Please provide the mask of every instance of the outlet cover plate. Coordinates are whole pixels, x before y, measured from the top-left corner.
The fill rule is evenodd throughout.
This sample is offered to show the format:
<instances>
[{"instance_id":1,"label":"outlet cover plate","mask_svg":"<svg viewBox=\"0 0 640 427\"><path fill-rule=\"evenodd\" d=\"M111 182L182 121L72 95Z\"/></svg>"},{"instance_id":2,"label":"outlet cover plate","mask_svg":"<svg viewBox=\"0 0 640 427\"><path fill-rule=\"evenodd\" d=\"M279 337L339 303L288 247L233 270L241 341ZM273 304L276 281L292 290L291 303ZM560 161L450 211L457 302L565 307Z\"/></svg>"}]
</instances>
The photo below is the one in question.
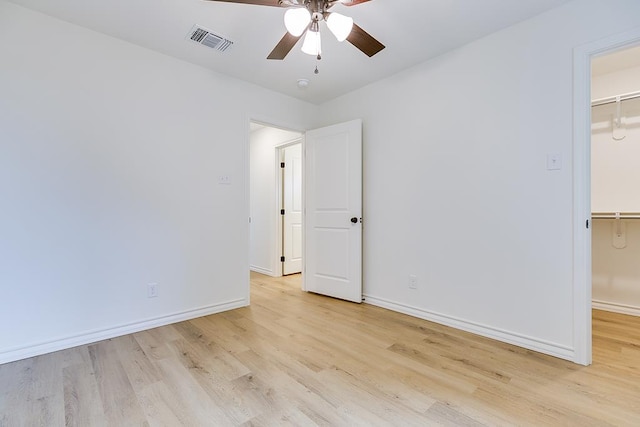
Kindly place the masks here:
<instances>
[{"instance_id":1,"label":"outlet cover plate","mask_svg":"<svg viewBox=\"0 0 640 427\"><path fill-rule=\"evenodd\" d=\"M150 283L149 285L148 283L147 294L148 298L154 298L158 296L158 294L157 283Z\"/></svg>"},{"instance_id":2,"label":"outlet cover plate","mask_svg":"<svg viewBox=\"0 0 640 427\"><path fill-rule=\"evenodd\" d=\"M417 289L417 276L413 275L409 275L409 288L412 289Z\"/></svg>"}]
</instances>

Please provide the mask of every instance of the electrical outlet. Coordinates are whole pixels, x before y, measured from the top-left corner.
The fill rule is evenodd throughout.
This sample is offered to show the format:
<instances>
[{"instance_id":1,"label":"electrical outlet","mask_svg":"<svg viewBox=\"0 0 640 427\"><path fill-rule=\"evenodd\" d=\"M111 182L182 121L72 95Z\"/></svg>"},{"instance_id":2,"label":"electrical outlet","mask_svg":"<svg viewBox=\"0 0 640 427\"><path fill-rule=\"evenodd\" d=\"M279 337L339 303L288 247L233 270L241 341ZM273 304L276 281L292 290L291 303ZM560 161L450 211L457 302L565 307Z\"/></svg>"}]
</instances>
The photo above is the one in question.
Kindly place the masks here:
<instances>
[{"instance_id":1,"label":"electrical outlet","mask_svg":"<svg viewBox=\"0 0 640 427\"><path fill-rule=\"evenodd\" d=\"M154 298L158 296L158 291L157 286L159 286L155 283L152 283L148 284L147 294L148 298Z\"/></svg>"},{"instance_id":2,"label":"electrical outlet","mask_svg":"<svg viewBox=\"0 0 640 427\"><path fill-rule=\"evenodd\" d=\"M409 275L409 279L408 284L410 289L417 289L417 276L413 275Z\"/></svg>"},{"instance_id":3,"label":"electrical outlet","mask_svg":"<svg viewBox=\"0 0 640 427\"><path fill-rule=\"evenodd\" d=\"M219 175L218 178L218 184L223 185L231 185L232 181L232 177L228 175Z\"/></svg>"}]
</instances>

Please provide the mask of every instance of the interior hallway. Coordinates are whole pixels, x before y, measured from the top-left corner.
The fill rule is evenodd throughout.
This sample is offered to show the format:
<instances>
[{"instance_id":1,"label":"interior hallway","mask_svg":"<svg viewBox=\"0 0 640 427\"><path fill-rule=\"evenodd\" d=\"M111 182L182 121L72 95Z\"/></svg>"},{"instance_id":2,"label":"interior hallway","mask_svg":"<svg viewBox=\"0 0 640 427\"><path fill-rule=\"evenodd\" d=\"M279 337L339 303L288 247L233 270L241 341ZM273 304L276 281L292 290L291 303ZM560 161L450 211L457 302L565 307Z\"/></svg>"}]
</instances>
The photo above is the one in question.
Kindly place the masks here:
<instances>
[{"instance_id":1,"label":"interior hallway","mask_svg":"<svg viewBox=\"0 0 640 427\"><path fill-rule=\"evenodd\" d=\"M16 362L0 365L0 425L4 427L27 425L200 425L465 425L637 425L640 418L640 318L598 311L594 311L594 364L586 367L365 304L359 305L299 291L299 275L275 279L252 272L252 306Z\"/></svg>"}]
</instances>

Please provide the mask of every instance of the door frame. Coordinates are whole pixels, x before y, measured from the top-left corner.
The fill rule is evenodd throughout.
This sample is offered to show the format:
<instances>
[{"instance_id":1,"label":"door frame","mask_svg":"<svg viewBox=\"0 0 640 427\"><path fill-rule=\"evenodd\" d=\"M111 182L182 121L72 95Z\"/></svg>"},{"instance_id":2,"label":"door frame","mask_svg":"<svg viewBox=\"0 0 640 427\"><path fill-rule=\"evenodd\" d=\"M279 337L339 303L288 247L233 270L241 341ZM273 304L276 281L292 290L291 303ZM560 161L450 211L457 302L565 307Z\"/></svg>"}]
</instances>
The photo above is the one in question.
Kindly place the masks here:
<instances>
[{"instance_id":1,"label":"door frame","mask_svg":"<svg viewBox=\"0 0 640 427\"><path fill-rule=\"evenodd\" d=\"M592 364L592 295L591 220L591 59L640 44L640 28L630 31L612 36L574 48L573 60L574 69L573 118L573 276L573 312L574 362L584 365ZM589 229L585 226L589 220Z\"/></svg>"},{"instance_id":2,"label":"door frame","mask_svg":"<svg viewBox=\"0 0 640 427\"><path fill-rule=\"evenodd\" d=\"M275 154L276 170L280 170L280 163L283 161L284 149L300 143L303 157L304 155L304 148L303 144L304 138L304 132L300 137L293 140L284 142L275 146ZM276 244L278 257L283 256L284 247L283 243L284 239L283 218L281 216L277 222L276 233ZM276 173L276 205L279 209L283 207L284 187L284 183L281 170L280 173ZM302 164L302 202L304 207L304 184L305 180L304 173L304 161ZM303 208L302 221L302 243L304 246L304 210ZM284 276L284 267L282 262L280 262L280 276ZM302 262L304 266L304 257L303 255Z\"/></svg>"}]
</instances>

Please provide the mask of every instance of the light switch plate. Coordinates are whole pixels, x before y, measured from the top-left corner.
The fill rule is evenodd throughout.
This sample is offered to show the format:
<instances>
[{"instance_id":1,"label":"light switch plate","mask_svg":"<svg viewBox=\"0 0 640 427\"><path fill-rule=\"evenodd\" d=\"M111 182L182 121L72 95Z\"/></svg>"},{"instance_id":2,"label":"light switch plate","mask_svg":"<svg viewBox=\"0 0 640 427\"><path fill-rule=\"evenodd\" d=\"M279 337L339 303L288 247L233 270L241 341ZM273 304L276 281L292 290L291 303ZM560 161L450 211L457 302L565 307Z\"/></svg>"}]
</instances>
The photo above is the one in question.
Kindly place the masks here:
<instances>
[{"instance_id":1,"label":"light switch plate","mask_svg":"<svg viewBox=\"0 0 640 427\"><path fill-rule=\"evenodd\" d=\"M562 168L562 157L560 154L556 153L549 153L551 154L547 154L546 163L546 169L549 170L561 170Z\"/></svg>"}]
</instances>

